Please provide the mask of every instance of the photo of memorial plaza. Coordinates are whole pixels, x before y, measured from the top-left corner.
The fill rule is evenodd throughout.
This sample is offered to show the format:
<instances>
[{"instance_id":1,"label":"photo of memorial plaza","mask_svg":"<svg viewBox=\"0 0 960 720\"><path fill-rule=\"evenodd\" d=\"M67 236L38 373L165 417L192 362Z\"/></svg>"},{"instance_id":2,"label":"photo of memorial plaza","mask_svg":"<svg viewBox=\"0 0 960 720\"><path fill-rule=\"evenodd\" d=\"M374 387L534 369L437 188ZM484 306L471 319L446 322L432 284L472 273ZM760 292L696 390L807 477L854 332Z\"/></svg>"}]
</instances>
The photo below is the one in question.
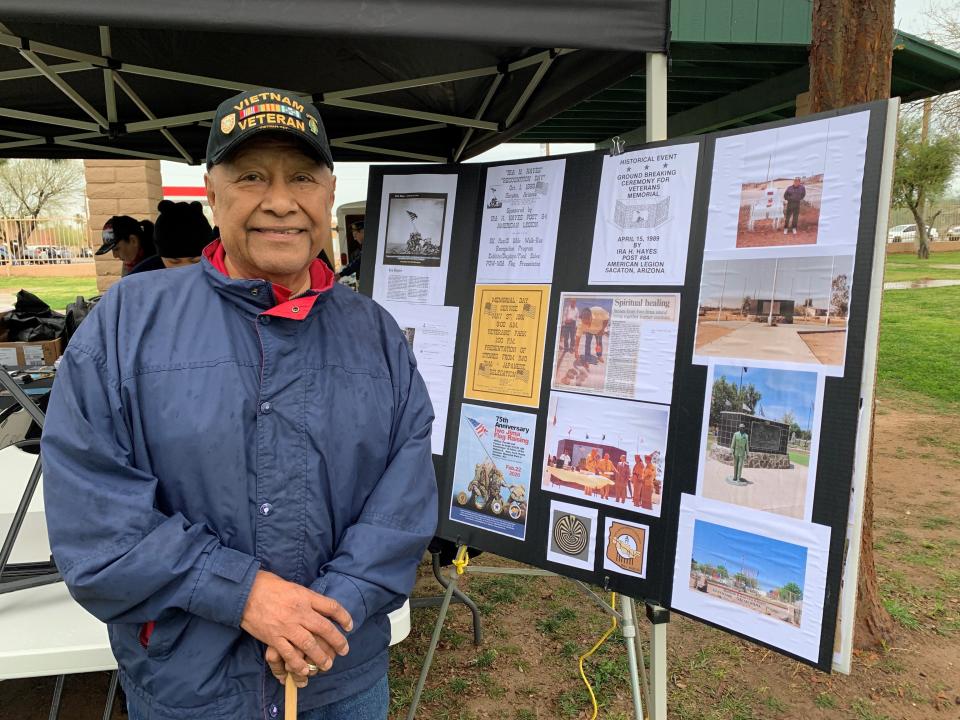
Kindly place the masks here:
<instances>
[{"instance_id":1,"label":"photo of memorial plaza","mask_svg":"<svg viewBox=\"0 0 960 720\"><path fill-rule=\"evenodd\" d=\"M808 485L816 475L810 461L813 426L816 415L817 376L814 372L718 365L714 369L713 381L708 399L709 407L707 435L702 465L701 494L708 498L796 518L803 519Z\"/></svg>"},{"instance_id":2,"label":"photo of memorial plaza","mask_svg":"<svg viewBox=\"0 0 960 720\"><path fill-rule=\"evenodd\" d=\"M843 368L854 256L788 257L705 261L702 274L695 354L698 358L714 357L770 361Z\"/></svg>"},{"instance_id":3,"label":"photo of memorial plaza","mask_svg":"<svg viewBox=\"0 0 960 720\"><path fill-rule=\"evenodd\" d=\"M764 616L770 617L796 627L800 626L801 621L807 551L804 547L700 520L695 521L689 585L691 589Z\"/></svg>"}]
</instances>

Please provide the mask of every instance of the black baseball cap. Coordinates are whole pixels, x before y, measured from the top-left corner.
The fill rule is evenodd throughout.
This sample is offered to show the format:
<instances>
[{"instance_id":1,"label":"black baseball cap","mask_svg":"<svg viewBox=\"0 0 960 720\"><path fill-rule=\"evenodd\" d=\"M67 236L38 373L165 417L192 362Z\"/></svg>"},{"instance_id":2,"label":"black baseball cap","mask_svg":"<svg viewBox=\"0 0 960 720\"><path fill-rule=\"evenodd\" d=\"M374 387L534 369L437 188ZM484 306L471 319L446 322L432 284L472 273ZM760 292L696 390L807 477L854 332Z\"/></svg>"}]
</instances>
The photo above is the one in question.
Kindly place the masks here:
<instances>
[{"instance_id":1,"label":"black baseball cap","mask_svg":"<svg viewBox=\"0 0 960 720\"><path fill-rule=\"evenodd\" d=\"M207 145L206 161L208 169L221 162L243 142L262 132L287 133L299 140L322 162L332 169L333 160L325 129L317 109L312 103L286 91L272 88L260 87L245 91L221 103L215 114Z\"/></svg>"},{"instance_id":2,"label":"black baseball cap","mask_svg":"<svg viewBox=\"0 0 960 720\"><path fill-rule=\"evenodd\" d=\"M101 238L102 244L94 255L102 255L112 251L121 240L125 240L131 235L137 235L138 237L143 233L140 224L134 218L124 215L122 216L113 216L103 225Z\"/></svg>"}]
</instances>

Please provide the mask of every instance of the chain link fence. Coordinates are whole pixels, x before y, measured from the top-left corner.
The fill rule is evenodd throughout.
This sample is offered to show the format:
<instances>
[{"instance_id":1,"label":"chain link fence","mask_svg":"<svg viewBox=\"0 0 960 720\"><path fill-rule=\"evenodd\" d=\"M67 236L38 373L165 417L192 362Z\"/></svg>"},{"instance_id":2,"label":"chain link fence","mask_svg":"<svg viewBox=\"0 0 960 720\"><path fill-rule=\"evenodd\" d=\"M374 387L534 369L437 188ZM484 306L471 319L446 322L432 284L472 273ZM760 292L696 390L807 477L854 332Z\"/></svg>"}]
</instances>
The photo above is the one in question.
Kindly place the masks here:
<instances>
[{"instance_id":1,"label":"chain link fence","mask_svg":"<svg viewBox=\"0 0 960 720\"><path fill-rule=\"evenodd\" d=\"M90 245L87 218L81 215L70 217L24 218L0 218L0 266L44 265L93 262L95 248Z\"/></svg>"}]
</instances>

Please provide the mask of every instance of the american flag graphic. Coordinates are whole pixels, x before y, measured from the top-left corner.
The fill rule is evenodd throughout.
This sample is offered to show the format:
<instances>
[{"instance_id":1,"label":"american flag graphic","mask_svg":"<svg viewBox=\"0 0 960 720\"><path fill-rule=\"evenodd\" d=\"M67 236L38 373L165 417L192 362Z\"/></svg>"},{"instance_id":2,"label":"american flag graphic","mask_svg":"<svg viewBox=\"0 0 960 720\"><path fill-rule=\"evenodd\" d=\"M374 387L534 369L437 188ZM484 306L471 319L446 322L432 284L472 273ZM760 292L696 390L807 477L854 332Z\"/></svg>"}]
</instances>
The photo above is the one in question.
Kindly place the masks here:
<instances>
[{"instance_id":1,"label":"american flag graphic","mask_svg":"<svg viewBox=\"0 0 960 720\"><path fill-rule=\"evenodd\" d=\"M406 210L407 213L411 221L415 221L418 217L418 215L410 210Z\"/></svg>"},{"instance_id":2,"label":"american flag graphic","mask_svg":"<svg viewBox=\"0 0 960 720\"><path fill-rule=\"evenodd\" d=\"M488 432L484 424L475 420L471 418L467 418L479 439L481 438Z\"/></svg>"}]
</instances>

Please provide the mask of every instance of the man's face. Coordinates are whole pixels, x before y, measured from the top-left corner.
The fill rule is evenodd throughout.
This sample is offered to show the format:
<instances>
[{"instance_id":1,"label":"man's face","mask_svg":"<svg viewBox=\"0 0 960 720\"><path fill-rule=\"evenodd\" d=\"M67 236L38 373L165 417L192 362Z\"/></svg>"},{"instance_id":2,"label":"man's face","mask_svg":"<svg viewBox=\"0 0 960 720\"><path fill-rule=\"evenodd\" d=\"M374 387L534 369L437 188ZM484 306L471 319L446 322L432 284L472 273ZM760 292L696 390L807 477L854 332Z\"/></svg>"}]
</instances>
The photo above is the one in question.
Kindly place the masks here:
<instances>
[{"instance_id":1,"label":"man's face","mask_svg":"<svg viewBox=\"0 0 960 720\"><path fill-rule=\"evenodd\" d=\"M795 186L799 186L801 183L801 182L800 178L795 178L793 182L794 187Z\"/></svg>"},{"instance_id":2,"label":"man's face","mask_svg":"<svg viewBox=\"0 0 960 720\"><path fill-rule=\"evenodd\" d=\"M358 244L362 245L364 241L364 228L354 228L353 233L354 238Z\"/></svg>"},{"instance_id":3,"label":"man's face","mask_svg":"<svg viewBox=\"0 0 960 720\"><path fill-rule=\"evenodd\" d=\"M227 160L213 167L205 177L208 200L230 265L244 277L258 277L288 285L304 273L330 235L336 180L329 168L306 153L299 143L292 139L274 135L254 137L244 144Z\"/></svg>"}]
</instances>

